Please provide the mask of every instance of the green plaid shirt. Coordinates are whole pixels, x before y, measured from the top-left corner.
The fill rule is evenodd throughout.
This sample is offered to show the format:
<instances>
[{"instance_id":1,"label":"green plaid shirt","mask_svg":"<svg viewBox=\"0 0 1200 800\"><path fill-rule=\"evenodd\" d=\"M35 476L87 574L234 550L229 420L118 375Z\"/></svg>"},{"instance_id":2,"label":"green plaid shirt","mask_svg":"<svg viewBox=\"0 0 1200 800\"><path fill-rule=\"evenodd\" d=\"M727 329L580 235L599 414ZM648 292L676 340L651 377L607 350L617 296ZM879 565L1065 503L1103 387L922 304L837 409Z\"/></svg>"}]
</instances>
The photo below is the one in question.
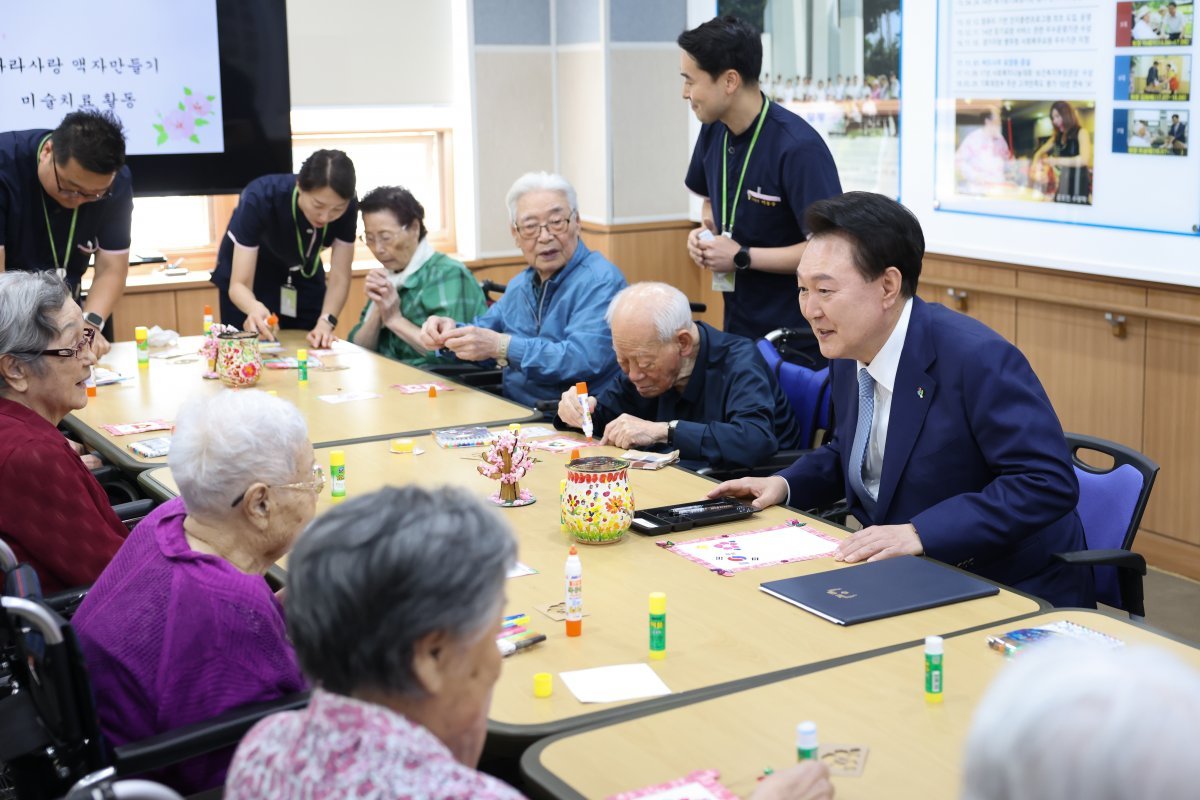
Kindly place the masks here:
<instances>
[{"instance_id":1,"label":"green plaid shirt","mask_svg":"<svg viewBox=\"0 0 1200 800\"><path fill-rule=\"evenodd\" d=\"M446 316L458 321L471 321L486 310L485 297L473 275L463 264L439 252L435 252L416 272L408 277L398 291L400 302L400 313L419 328L430 315ZM385 356L417 367L447 362L454 359L440 359L432 352L419 352L385 326L381 325L376 351ZM370 308L368 304L350 336L353 341Z\"/></svg>"}]
</instances>

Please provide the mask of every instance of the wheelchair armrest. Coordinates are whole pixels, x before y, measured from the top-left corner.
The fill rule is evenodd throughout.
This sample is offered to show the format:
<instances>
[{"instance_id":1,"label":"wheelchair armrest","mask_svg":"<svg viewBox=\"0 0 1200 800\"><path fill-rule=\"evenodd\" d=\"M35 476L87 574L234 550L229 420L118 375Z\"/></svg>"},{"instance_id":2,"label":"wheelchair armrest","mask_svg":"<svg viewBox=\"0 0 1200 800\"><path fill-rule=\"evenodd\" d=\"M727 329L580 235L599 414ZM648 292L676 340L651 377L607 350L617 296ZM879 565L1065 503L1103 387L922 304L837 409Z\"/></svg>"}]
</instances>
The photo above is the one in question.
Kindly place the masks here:
<instances>
[{"instance_id":1,"label":"wheelchair armrest","mask_svg":"<svg viewBox=\"0 0 1200 800\"><path fill-rule=\"evenodd\" d=\"M248 730L263 718L277 712L304 709L309 703L310 691L305 691L272 700L236 708L210 719L114 748L114 762L118 775L131 775L158 769L238 743Z\"/></svg>"},{"instance_id":2,"label":"wheelchair armrest","mask_svg":"<svg viewBox=\"0 0 1200 800\"><path fill-rule=\"evenodd\" d=\"M66 590L47 595L43 599L45 605L65 619L70 619L90 591L91 585L87 585Z\"/></svg>"},{"instance_id":3,"label":"wheelchair armrest","mask_svg":"<svg viewBox=\"0 0 1200 800\"><path fill-rule=\"evenodd\" d=\"M112 506L113 510L123 522L128 522L133 520L137 520L149 514L156 506L156 502L151 499L143 499L119 504Z\"/></svg>"},{"instance_id":4,"label":"wheelchair armrest","mask_svg":"<svg viewBox=\"0 0 1200 800\"><path fill-rule=\"evenodd\" d=\"M702 302L689 302L690 311L693 313L705 313L707 310L707 304Z\"/></svg>"},{"instance_id":5,"label":"wheelchair armrest","mask_svg":"<svg viewBox=\"0 0 1200 800\"><path fill-rule=\"evenodd\" d=\"M1101 550L1088 550L1054 554L1054 558L1060 561L1071 564L1097 566L1111 566L1126 570L1131 570L1140 575L1147 575L1147 565L1144 557L1139 553L1121 549L1105 549Z\"/></svg>"}]
</instances>

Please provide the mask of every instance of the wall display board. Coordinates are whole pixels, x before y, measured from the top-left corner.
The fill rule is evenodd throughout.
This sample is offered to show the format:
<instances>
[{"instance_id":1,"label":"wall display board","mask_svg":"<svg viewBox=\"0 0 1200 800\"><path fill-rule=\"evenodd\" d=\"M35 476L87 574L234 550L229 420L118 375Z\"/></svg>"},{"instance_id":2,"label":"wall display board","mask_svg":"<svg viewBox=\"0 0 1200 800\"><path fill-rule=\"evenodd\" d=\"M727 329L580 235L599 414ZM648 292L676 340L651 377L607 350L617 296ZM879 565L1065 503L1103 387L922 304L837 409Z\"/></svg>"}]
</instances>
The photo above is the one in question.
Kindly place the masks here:
<instances>
[{"instance_id":1,"label":"wall display board","mask_svg":"<svg viewBox=\"0 0 1200 800\"><path fill-rule=\"evenodd\" d=\"M1200 219L1200 159L1189 153L1191 89L1195 66L1192 45L1193 3L1096 0L938 0L937 24L935 154L935 209L943 211L1194 236Z\"/></svg>"}]
</instances>

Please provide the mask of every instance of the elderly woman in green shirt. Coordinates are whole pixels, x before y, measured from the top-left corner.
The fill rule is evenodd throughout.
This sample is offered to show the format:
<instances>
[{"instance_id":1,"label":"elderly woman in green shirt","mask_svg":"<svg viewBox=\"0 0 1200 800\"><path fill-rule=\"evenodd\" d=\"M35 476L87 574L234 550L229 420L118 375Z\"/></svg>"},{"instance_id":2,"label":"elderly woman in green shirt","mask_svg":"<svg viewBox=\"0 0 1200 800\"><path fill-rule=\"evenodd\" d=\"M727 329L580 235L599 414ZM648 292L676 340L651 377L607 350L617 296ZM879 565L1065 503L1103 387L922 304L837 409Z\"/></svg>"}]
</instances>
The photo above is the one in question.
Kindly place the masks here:
<instances>
[{"instance_id":1,"label":"elderly woman in green shirt","mask_svg":"<svg viewBox=\"0 0 1200 800\"><path fill-rule=\"evenodd\" d=\"M365 288L368 302L357 325L349 335L352 342L413 366L423 366L447 362L420 344L420 327L429 316L445 316L455 319L474 319L486 310L485 298L475 279L463 264L433 249L427 238L423 206L403 187L385 186L372 190L359 203L364 225L364 241L383 267L371 271L366 278Z\"/></svg>"}]
</instances>

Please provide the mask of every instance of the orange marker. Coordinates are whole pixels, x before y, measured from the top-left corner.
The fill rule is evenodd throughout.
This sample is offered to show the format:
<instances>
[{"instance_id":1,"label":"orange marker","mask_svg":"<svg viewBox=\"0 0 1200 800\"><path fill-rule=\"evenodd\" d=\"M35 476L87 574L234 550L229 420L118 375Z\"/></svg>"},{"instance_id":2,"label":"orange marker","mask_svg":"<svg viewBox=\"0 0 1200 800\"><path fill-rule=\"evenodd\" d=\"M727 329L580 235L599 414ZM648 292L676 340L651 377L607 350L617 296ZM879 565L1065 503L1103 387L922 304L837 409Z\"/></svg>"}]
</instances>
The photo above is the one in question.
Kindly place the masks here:
<instances>
[{"instance_id":1,"label":"orange marker","mask_svg":"<svg viewBox=\"0 0 1200 800\"><path fill-rule=\"evenodd\" d=\"M430 385L428 392L428 397L434 398L438 396L437 389L435 385Z\"/></svg>"},{"instance_id":2,"label":"orange marker","mask_svg":"<svg viewBox=\"0 0 1200 800\"><path fill-rule=\"evenodd\" d=\"M580 453L578 448L573 448L570 455L570 460L576 460L580 458Z\"/></svg>"},{"instance_id":3,"label":"orange marker","mask_svg":"<svg viewBox=\"0 0 1200 800\"><path fill-rule=\"evenodd\" d=\"M267 320L271 331L272 338L277 340L278 320L278 316L274 314L270 314Z\"/></svg>"}]
</instances>

